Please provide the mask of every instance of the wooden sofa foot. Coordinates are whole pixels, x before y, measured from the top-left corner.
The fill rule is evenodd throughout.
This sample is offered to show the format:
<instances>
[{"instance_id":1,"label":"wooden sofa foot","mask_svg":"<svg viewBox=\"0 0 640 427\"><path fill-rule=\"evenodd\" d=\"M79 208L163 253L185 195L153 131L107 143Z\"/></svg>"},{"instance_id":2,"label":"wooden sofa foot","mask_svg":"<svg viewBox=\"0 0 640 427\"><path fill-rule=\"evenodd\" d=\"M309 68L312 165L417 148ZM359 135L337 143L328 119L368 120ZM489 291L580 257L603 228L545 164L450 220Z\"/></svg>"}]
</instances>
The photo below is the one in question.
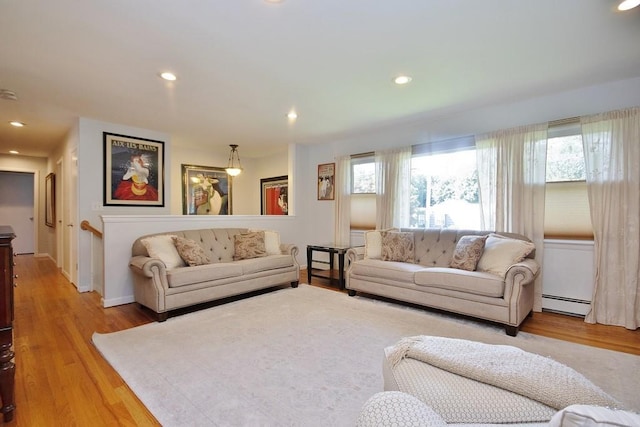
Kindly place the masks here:
<instances>
[{"instance_id":1,"label":"wooden sofa foot","mask_svg":"<svg viewBox=\"0 0 640 427\"><path fill-rule=\"evenodd\" d=\"M356 291L354 290L349 289L348 291L348 295L352 297L356 295Z\"/></svg>"},{"instance_id":2,"label":"wooden sofa foot","mask_svg":"<svg viewBox=\"0 0 640 427\"><path fill-rule=\"evenodd\" d=\"M168 312L165 312L161 313L157 313L157 321L159 322L163 322L167 320L168 318Z\"/></svg>"},{"instance_id":3,"label":"wooden sofa foot","mask_svg":"<svg viewBox=\"0 0 640 427\"><path fill-rule=\"evenodd\" d=\"M292 282L291 283L291 287L293 288L297 288L299 284L299 281L294 281Z\"/></svg>"},{"instance_id":4,"label":"wooden sofa foot","mask_svg":"<svg viewBox=\"0 0 640 427\"><path fill-rule=\"evenodd\" d=\"M505 325L505 330L507 335L514 337L516 336L519 330L519 327L510 325Z\"/></svg>"}]
</instances>

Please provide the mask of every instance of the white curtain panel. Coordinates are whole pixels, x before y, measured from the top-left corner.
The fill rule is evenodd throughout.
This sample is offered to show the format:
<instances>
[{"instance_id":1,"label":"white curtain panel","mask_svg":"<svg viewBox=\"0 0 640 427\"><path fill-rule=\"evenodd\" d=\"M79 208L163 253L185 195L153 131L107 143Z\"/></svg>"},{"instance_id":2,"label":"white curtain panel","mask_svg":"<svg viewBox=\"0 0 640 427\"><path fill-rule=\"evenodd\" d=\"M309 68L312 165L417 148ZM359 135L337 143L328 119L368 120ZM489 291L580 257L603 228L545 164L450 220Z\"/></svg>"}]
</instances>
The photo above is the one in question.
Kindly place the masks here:
<instances>
[{"instance_id":1,"label":"white curtain panel","mask_svg":"<svg viewBox=\"0 0 640 427\"><path fill-rule=\"evenodd\" d=\"M581 119L588 191L592 223L594 228L595 268L595 284L590 313L586 317L585 322L623 326L629 329L637 329L640 324L640 175L640 107L585 117Z\"/></svg>"},{"instance_id":2,"label":"white curtain panel","mask_svg":"<svg viewBox=\"0 0 640 427\"><path fill-rule=\"evenodd\" d=\"M536 259L542 266L544 235L544 212L547 134L548 124L544 123L499 131L483 135L476 136L476 145L478 176L480 191L480 201L482 209L482 229L518 233L529 237L536 246ZM534 311L542 311L542 273L535 281L535 290Z\"/></svg>"},{"instance_id":3,"label":"white curtain panel","mask_svg":"<svg viewBox=\"0 0 640 427\"><path fill-rule=\"evenodd\" d=\"M347 156L336 158L335 202L334 243L338 245L350 245L351 194L351 156Z\"/></svg>"},{"instance_id":4,"label":"white curtain panel","mask_svg":"<svg viewBox=\"0 0 640 427\"><path fill-rule=\"evenodd\" d=\"M411 146L383 151L375 151L376 177L376 229L382 229L393 227L408 227L410 223L410 187L411 165Z\"/></svg>"}]
</instances>

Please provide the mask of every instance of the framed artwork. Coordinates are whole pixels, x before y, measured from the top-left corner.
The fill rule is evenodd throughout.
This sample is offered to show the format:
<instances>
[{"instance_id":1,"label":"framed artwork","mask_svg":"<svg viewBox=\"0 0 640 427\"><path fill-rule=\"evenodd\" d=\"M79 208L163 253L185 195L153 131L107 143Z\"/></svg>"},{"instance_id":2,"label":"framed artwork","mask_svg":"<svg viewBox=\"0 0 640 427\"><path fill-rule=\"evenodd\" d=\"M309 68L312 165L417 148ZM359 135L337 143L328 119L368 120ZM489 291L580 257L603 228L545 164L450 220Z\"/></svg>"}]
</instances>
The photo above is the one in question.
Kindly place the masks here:
<instances>
[{"instance_id":1,"label":"framed artwork","mask_svg":"<svg viewBox=\"0 0 640 427\"><path fill-rule=\"evenodd\" d=\"M278 176L280 177L265 178L260 180L261 194L261 215L288 215L288 176Z\"/></svg>"},{"instance_id":2,"label":"framed artwork","mask_svg":"<svg viewBox=\"0 0 640 427\"><path fill-rule=\"evenodd\" d=\"M334 200L335 167L335 163L329 163L327 164L322 164L318 165L318 179L317 183L318 187L318 193L317 200Z\"/></svg>"},{"instance_id":3,"label":"framed artwork","mask_svg":"<svg viewBox=\"0 0 640 427\"><path fill-rule=\"evenodd\" d=\"M45 225L51 227L55 227L55 173L50 173L46 176L45 185Z\"/></svg>"},{"instance_id":4,"label":"framed artwork","mask_svg":"<svg viewBox=\"0 0 640 427\"><path fill-rule=\"evenodd\" d=\"M104 206L141 206L164 207L164 142L103 132L104 146Z\"/></svg>"},{"instance_id":5,"label":"framed artwork","mask_svg":"<svg viewBox=\"0 0 640 427\"><path fill-rule=\"evenodd\" d=\"M232 191L232 181L224 168L218 167L188 165L182 164L183 215L232 215L231 211L232 201L231 197Z\"/></svg>"}]
</instances>

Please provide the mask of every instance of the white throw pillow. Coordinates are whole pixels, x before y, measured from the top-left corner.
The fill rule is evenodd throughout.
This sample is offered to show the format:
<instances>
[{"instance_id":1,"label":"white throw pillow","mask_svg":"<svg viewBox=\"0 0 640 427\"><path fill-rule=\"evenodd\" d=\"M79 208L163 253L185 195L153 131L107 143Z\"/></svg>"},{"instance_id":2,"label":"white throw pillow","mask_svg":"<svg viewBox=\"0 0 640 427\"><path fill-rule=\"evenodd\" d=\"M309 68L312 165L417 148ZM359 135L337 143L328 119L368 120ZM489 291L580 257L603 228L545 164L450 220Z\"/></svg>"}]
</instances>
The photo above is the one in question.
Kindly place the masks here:
<instances>
[{"instance_id":1,"label":"white throw pillow","mask_svg":"<svg viewBox=\"0 0 640 427\"><path fill-rule=\"evenodd\" d=\"M156 236L153 236L142 239L141 242L145 247L150 257L159 259L163 261L167 269L172 269L178 267L184 267L185 265L184 261L181 257L176 248L173 239L174 235L160 235Z\"/></svg>"},{"instance_id":2,"label":"white throw pillow","mask_svg":"<svg viewBox=\"0 0 640 427\"><path fill-rule=\"evenodd\" d=\"M267 255L281 255L282 253L280 247L281 242L279 233L277 231L265 230L254 229L250 229L249 232L255 232L264 231L265 237L265 247Z\"/></svg>"},{"instance_id":3,"label":"white throw pillow","mask_svg":"<svg viewBox=\"0 0 640 427\"><path fill-rule=\"evenodd\" d=\"M400 231L396 228L391 228L383 230L376 230L368 231L364 233L365 244L365 248L364 259L382 259L382 238L381 231Z\"/></svg>"},{"instance_id":4,"label":"white throw pillow","mask_svg":"<svg viewBox=\"0 0 640 427\"><path fill-rule=\"evenodd\" d=\"M536 248L533 243L517 239L509 238L495 234L490 234L485 243L484 250L477 266L477 271L488 272L505 278L507 270L510 266L523 260Z\"/></svg>"},{"instance_id":5,"label":"white throw pillow","mask_svg":"<svg viewBox=\"0 0 640 427\"><path fill-rule=\"evenodd\" d=\"M598 406L582 405L571 405L556 413L549 423L549 427L557 427L614 426L619 427L626 426L630 427L635 426L640 426L640 414Z\"/></svg>"}]
</instances>

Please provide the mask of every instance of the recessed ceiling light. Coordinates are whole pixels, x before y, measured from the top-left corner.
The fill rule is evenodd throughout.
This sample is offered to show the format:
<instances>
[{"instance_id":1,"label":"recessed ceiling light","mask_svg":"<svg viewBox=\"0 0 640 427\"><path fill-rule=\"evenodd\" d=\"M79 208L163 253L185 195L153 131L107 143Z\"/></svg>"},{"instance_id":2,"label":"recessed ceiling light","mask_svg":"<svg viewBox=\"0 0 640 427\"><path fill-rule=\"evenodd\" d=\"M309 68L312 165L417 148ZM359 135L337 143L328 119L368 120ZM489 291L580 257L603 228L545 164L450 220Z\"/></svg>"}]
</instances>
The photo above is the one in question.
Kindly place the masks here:
<instances>
[{"instance_id":1,"label":"recessed ceiling light","mask_svg":"<svg viewBox=\"0 0 640 427\"><path fill-rule=\"evenodd\" d=\"M265 2L273 4L280 3L281 3L285 0L265 0Z\"/></svg>"},{"instance_id":2,"label":"recessed ceiling light","mask_svg":"<svg viewBox=\"0 0 640 427\"><path fill-rule=\"evenodd\" d=\"M161 78L168 81L174 81L177 79L176 75L170 72L162 72L160 75Z\"/></svg>"},{"instance_id":3,"label":"recessed ceiling light","mask_svg":"<svg viewBox=\"0 0 640 427\"><path fill-rule=\"evenodd\" d=\"M626 11L634 8L640 5L640 0L624 0L619 4L618 9L618 10L622 11Z\"/></svg>"},{"instance_id":4,"label":"recessed ceiling light","mask_svg":"<svg viewBox=\"0 0 640 427\"><path fill-rule=\"evenodd\" d=\"M393 80L395 84L402 85L409 83L412 79L410 76L403 75L399 76L398 76Z\"/></svg>"},{"instance_id":5,"label":"recessed ceiling light","mask_svg":"<svg viewBox=\"0 0 640 427\"><path fill-rule=\"evenodd\" d=\"M296 112L294 111L290 111L287 115L287 116L290 120L294 120L297 119L298 116Z\"/></svg>"},{"instance_id":6,"label":"recessed ceiling light","mask_svg":"<svg viewBox=\"0 0 640 427\"><path fill-rule=\"evenodd\" d=\"M17 127L24 127L25 125L24 123L17 121L11 121L9 122L12 126Z\"/></svg>"},{"instance_id":7,"label":"recessed ceiling light","mask_svg":"<svg viewBox=\"0 0 640 427\"><path fill-rule=\"evenodd\" d=\"M15 150L10 150L9 153L12 154L19 154L19 152Z\"/></svg>"}]
</instances>

